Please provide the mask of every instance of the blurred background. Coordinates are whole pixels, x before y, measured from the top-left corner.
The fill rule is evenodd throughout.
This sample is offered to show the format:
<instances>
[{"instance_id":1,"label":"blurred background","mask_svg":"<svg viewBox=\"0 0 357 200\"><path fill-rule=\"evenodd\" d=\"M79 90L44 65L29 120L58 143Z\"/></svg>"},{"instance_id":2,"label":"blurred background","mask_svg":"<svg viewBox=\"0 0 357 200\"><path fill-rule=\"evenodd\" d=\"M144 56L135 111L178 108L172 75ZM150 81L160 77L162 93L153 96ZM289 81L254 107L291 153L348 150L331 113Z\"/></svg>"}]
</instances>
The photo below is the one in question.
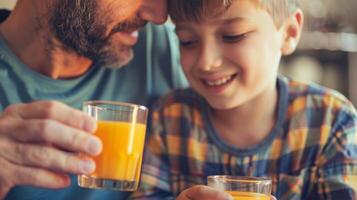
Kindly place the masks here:
<instances>
[{"instance_id":1,"label":"blurred background","mask_svg":"<svg viewBox=\"0 0 357 200\"><path fill-rule=\"evenodd\" d=\"M338 90L350 99L357 107L357 11L357 0L301 0L301 6L304 12L305 16L304 32L297 51L292 55L283 59L280 68L282 73L295 79L313 82Z\"/></svg>"},{"instance_id":2,"label":"blurred background","mask_svg":"<svg viewBox=\"0 0 357 200\"><path fill-rule=\"evenodd\" d=\"M305 14L305 19L304 32L298 50L293 55L283 58L280 69L282 73L295 79L306 81L313 82L338 90L350 99L357 107L357 10L357 0L301 0L301 6ZM6 8L11 9L17 0L0 0L0 8Z\"/></svg>"},{"instance_id":3,"label":"blurred background","mask_svg":"<svg viewBox=\"0 0 357 200\"><path fill-rule=\"evenodd\" d=\"M11 9L14 5L16 2L16 0L0 0L0 8L7 8Z\"/></svg>"}]
</instances>

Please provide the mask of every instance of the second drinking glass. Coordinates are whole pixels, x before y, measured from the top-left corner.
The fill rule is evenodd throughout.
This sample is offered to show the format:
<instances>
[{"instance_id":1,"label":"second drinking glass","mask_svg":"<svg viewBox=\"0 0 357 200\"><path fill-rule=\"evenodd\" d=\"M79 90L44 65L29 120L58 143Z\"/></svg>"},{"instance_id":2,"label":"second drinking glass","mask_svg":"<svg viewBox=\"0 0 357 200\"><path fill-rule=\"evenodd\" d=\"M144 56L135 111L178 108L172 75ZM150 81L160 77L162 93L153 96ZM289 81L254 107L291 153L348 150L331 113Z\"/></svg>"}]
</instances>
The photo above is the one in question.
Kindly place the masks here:
<instances>
[{"instance_id":1,"label":"second drinking glass","mask_svg":"<svg viewBox=\"0 0 357 200\"><path fill-rule=\"evenodd\" d=\"M271 191L272 187L272 183L271 179L267 178L259 177L251 177L237 176L219 175L214 176L208 176L207 179L208 186L224 191L232 195L234 200L270 200Z\"/></svg>"}]
</instances>

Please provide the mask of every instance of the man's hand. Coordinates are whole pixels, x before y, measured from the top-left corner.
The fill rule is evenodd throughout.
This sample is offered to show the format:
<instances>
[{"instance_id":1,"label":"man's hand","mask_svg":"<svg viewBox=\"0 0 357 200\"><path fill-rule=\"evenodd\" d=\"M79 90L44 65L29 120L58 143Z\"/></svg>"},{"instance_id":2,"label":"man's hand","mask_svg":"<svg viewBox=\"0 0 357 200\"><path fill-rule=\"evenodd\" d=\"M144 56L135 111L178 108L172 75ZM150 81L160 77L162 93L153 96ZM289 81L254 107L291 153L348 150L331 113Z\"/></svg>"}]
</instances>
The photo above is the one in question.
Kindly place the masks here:
<instances>
[{"instance_id":1,"label":"man's hand","mask_svg":"<svg viewBox=\"0 0 357 200\"><path fill-rule=\"evenodd\" d=\"M28 185L49 188L62 188L70 185L69 173L78 174L88 174L94 171L95 167L95 163L91 159L79 155L79 153L91 155L97 155L101 152L102 146L101 141L96 137L90 134L94 132L96 128L95 120L84 113L58 102L48 101L43 101L26 104L10 105L0 116L0 199L4 198L6 194L13 186L20 185Z\"/></svg>"}]
</instances>

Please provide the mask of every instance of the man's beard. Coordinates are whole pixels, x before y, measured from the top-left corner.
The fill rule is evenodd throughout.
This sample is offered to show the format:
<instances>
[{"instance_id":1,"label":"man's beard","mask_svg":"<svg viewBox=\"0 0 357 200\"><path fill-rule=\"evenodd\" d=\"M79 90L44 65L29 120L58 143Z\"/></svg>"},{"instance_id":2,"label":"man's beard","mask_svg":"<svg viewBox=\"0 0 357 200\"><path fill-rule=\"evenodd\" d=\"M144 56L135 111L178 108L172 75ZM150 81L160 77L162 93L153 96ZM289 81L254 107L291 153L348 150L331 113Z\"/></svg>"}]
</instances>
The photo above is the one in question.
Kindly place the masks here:
<instances>
[{"instance_id":1,"label":"man's beard","mask_svg":"<svg viewBox=\"0 0 357 200\"><path fill-rule=\"evenodd\" d=\"M120 67L128 63L133 58L133 52L132 47L124 45L119 41L114 41L114 37L111 36L118 32L125 32L129 33L134 31L145 25L145 21L137 17L129 20L120 22L108 33L108 24L112 23L112 21L104 21L108 17L103 15L108 13L99 12L97 2L96 0L60 0L55 3L49 22L51 30L63 45L64 50L69 51L73 51L80 55L88 58L96 64L103 65L109 67Z\"/></svg>"}]
</instances>

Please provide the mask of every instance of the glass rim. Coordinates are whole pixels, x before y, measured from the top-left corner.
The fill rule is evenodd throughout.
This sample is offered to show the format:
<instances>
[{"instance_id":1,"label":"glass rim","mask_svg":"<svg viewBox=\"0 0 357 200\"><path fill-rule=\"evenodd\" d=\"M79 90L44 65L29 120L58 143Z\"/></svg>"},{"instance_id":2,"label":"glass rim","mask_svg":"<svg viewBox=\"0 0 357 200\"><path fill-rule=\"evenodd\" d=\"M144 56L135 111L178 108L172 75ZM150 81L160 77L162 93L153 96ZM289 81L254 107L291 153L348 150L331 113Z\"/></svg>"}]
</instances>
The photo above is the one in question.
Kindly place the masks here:
<instances>
[{"instance_id":1,"label":"glass rim","mask_svg":"<svg viewBox=\"0 0 357 200\"><path fill-rule=\"evenodd\" d=\"M140 110L144 111L148 111L148 108L145 106L137 104L124 102L119 101L115 101L99 100L88 100L90 101L85 101L81 104L84 106L89 106L98 107L102 107L99 105L108 105L119 106L124 107L137 108Z\"/></svg>"},{"instance_id":2,"label":"glass rim","mask_svg":"<svg viewBox=\"0 0 357 200\"><path fill-rule=\"evenodd\" d=\"M207 180L211 180L215 181L216 180L220 181L237 182L249 182L256 181L264 183L272 183L272 179L268 177L257 177L245 176L241 176L223 175L211 175L207 177Z\"/></svg>"}]
</instances>

